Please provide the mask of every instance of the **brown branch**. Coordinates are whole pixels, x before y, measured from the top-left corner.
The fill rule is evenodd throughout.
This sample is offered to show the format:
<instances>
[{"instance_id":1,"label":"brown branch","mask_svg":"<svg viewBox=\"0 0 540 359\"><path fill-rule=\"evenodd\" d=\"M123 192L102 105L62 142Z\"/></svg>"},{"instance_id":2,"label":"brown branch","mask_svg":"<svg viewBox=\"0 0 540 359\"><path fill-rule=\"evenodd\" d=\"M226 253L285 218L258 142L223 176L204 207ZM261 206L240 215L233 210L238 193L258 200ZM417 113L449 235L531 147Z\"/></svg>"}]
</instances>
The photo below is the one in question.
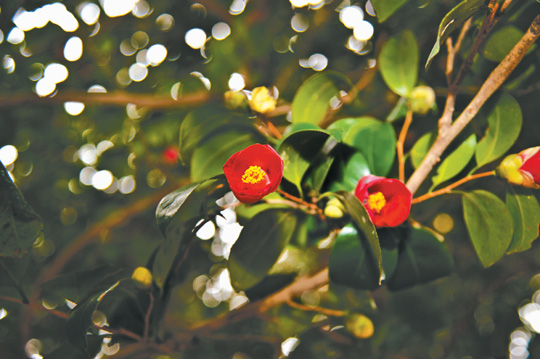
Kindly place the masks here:
<instances>
[{"instance_id":1,"label":"brown branch","mask_svg":"<svg viewBox=\"0 0 540 359\"><path fill-rule=\"evenodd\" d=\"M298 309L305 311L312 311L316 312L330 316L341 317L346 315L345 311L329 309L316 306L311 306L298 303L293 300L290 300L286 302L290 307Z\"/></svg>"},{"instance_id":2,"label":"brown branch","mask_svg":"<svg viewBox=\"0 0 540 359\"><path fill-rule=\"evenodd\" d=\"M491 96L503 83L520 62L532 45L540 35L540 14L534 20L525 34L509 53L490 74L473 99L451 126L443 133L440 132L435 142L428 152L421 164L409 179L406 185L412 193L415 193L434 166L439 160L441 155L451 142L475 116L483 105Z\"/></svg>"},{"instance_id":3,"label":"brown branch","mask_svg":"<svg viewBox=\"0 0 540 359\"><path fill-rule=\"evenodd\" d=\"M108 93L92 93L67 91L65 92L60 92L51 97L40 97L34 94L0 94L0 107L8 107L19 106L26 103L53 104L62 103L72 101L88 104L107 105L124 106L128 104L134 104L138 106L152 108L180 108L198 105L207 101L210 97L209 92L201 92L183 96L175 100L169 95L142 94L134 93L129 93L121 91L116 91Z\"/></svg>"},{"instance_id":4,"label":"brown branch","mask_svg":"<svg viewBox=\"0 0 540 359\"><path fill-rule=\"evenodd\" d=\"M405 164L404 151L403 149L405 140L411 123L413 118L413 112L409 109L406 114L405 120L399 135L396 147L397 147L397 152L399 167L399 180L405 183Z\"/></svg>"}]
</instances>

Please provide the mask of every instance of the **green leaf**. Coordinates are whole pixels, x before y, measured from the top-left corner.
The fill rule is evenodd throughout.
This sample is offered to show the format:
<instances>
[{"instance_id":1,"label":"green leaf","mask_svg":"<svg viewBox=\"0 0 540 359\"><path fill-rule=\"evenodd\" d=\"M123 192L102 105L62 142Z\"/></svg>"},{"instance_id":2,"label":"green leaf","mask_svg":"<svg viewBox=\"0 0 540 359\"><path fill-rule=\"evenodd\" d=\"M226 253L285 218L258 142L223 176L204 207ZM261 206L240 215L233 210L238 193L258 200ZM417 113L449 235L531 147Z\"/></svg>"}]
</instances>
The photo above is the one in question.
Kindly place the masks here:
<instances>
[{"instance_id":1,"label":"green leaf","mask_svg":"<svg viewBox=\"0 0 540 359\"><path fill-rule=\"evenodd\" d=\"M358 123L358 118L345 118L337 121L328 126L326 130L334 136L338 141L342 141L343 139L351 128Z\"/></svg>"},{"instance_id":2,"label":"green leaf","mask_svg":"<svg viewBox=\"0 0 540 359\"><path fill-rule=\"evenodd\" d=\"M498 261L506 252L512 240L513 228L513 219L506 205L494 194L483 190L478 190L468 193L464 193L462 199L465 223L470 237L476 252L483 266L488 267Z\"/></svg>"},{"instance_id":3,"label":"green leaf","mask_svg":"<svg viewBox=\"0 0 540 359\"><path fill-rule=\"evenodd\" d=\"M418 168L425 157L427 153L435 141L437 136L437 132L428 132L420 137L413 146L410 152L410 156L411 162L414 168Z\"/></svg>"},{"instance_id":4,"label":"green leaf","mask_svg":"<svg viewBox=\"0 0 540 359\"><path fill-rule=\"evenodd\" d=\"M87 331L89 327L93 326L92 316L98 305L106 294L118 286L119 282L117 282L107 289L98 293L87 300L77 305L71 312L65 324L65 331L66 337L70 343L87 353Z\"/></svg>"},{"instance_id":5,"label":"green leaf","mask_svg":"<svg viewBox=\"0 0 540 359\"><path fill-rule=\"evenodd\" d=\"M484 137L479 142L477 146L475 155L477 163L479 167L497 159L506 153L512 146L518 137L522 126L522 113L519 103L510 95L503 92L495 107L488 116L488 128Z\"/></svg>"},{"instance_id":6,"label":"green leaf","mask_svg":"<svg viewBox=\"0 0 540 359\"><path fill-rule=\"evenodd\" d=\"M291 107L292 121L294 123L304 122L319 125L324 119L331 106L331 100L335 99L338 101L340 90L348 91L351 87L350 81L343 75L337 72L330 71L316 74L307 79L300 87L296 93Z\"/></svg>"},{"instance_id":7,"label":"green leaf","mask_svg":"<svg viewBox=\"0 0 540 359\"><path fill-rule=\"evenodd\" d=\"M377 17L379 22L382 23L398 10L402 6L409 0L372 0L371 2L376 12Z\"/></svg>"},{"instance_id":8,"label":"green leaf","mask_svg":"<svg viewBox=\"0 0 540 359\"><path fill-rule=\"evenodd\" d=\"M359 117L358 122L355 126L351 128L343 140L344 143L360 151L365 157L368 162L369 168L374 175L381 176L386 176L391 168L394 160L395 155L396 137L394 129L390 123L383 122L371 117Z\"/></svg>"},{"instance_id":9,"label":"green leaf","mask_svg":"<svg viewBox=\"0 0 540 359\"><path fill-rule=\"evenodd\" d=\"M389 279L387 284L390 290L398 290L420 284L426 283L431 281L451 274L453 266L453 261L451 255L442 243L431 233L423 229L412 228L406 238L403 239L400 247L397 266L393 275Z\"/></svg>"},{"instance_id":10,"label":"green leaf","mask_svg":"<svg viewBox=\"0 0 540 359\"><path fill-rule=\"evenodd\" d=\"M530 248L534 240L538 238L539 234L540 210L540 206L537 200L531 190L522 187L508 186L506 197L506 204L513 219L514 227L514 231L512 241L508 249L507 253L512 253L524 251Z\"/></svg>"},{"instance_id":11,"label":"green leaf","mask_svg":"<svg viewBox=\"0 0 540 359\"><path fill-rule=\"evenodd\" d=\"M450 179L455 176L465 168L474 155L476 146L476 135L472 134L455 150L447 157L444 160L437 169L437 174L432 177L433 187Z\"/></svg>"},{"instance_id":12,"label":"green leaf","mask_svg":"<svg viewBox=\"0 0 540 359\"><path fill-rule=\"evenodd\" d=\"M381 274L377 265L377 261L373 255L365 235L357 230L353 225L350 224L342 228L336 239L330 254L329 265L329 276L331 281L338 284L358 289L372 290L378 287Z\"/></svg>"},{"instance_id":13,"label":"green leaf","mask_svg":"<svg viewBox=\"0 0 540 359\"><path fill-rule=\"evenodd\" d=\"M284 163L283 176L297 187L301 195L302 192L301 183L304 175L310 166L312 161L316 158L330 136L327 132L320 130L301 130L291 134L283 139L278 148L278 153L282 158Z\"/></svg>"},{"instance_id":14,"label":"green leaf","mask_svg":"<svg viewBox=\"0 0 540 359\"><path fill-rule=\"evenodd\" d=\"M455 29L460 28L463 23L470 17L476 13L483 5L485 1L483 0L464 0L447 13L440 23L436 41L428 57L425 67L428 68L433 58L437 55L440 50L440 45L444 43L448 37Z\"/></svg>"},{"instance_id":15,"label":"green leaf","mask_svg":"<svg viewBox=\"0 0 540 359\"><path fill-rule=\"evenodd\" d=\"M519 41L523 35L523 31L512 25L507 25L490 35L484 47L483 54L485 58L492 61L499 62L503 60L510 51ZM527 53L535 49L536 44L533 44Z\"/></svg>"},{"instance_id":16,"label":"green leaf","mask_svg":"<svg viewBox=\"0 0 540 359\"><path fill-rule=\"evenodd\" d=\"M243 228L238 239L233 246L230 253L228 265L232 284L236 291L244 290L251 287L263 279L279 257L283 250L290 240L296 226L297 218L295 214L290 211L275 209L261 212L254 216Z\"/></svg>"},{"instance_id":17,"label":"green leaf","mask_svg":"<svg viewBox=\"0 0 540 359\"><path fill-rule=\"evenodd\" d=\"M180 125L179 146L180 159L184 163L189 162L193 152L205 138L227 131L234 129L255 130L253 124L253 120L249 119L247 115L237 113L233 113L224 108L208 106L203 106L188 113Z\"/></svg>"},{"instance_id":18,"label":"green leaf","mask_svg":"<svg viewBox=\"0 0 540 359\"><path fill-rule=\"evenodd\" d=\"M223 166L231 155L257 142L257 139L253 133L245 132L230 131L211 137L209 140L199 144L194 151L191 160L191 180L194 182L223 173Z\"/></svg>"},{"instance_id":19,"label":"green leaf","mask_svg":"<svg viewBox=\"0 0 540 359\"><path fill-rule=\"evenodd\" d=\"M363 154L359 152L355 152L347 161L344 166L340 169L339 176L332 184L331 189L333 191L343 190L344 191L351 192L355 189L357 185L359 180L363 177L370 174L368 163Z\"/></svg>"},{"instance_id":20,"label":"green leaf","mask_svg":"<svg viewBox=\"0 0 540 359\"><path fill-rule=\"evenodd\" d=\"M413 33L407 30L389 39L384 45L379 55L379 67L382 76L386 84L392 91L401 96L408 96L415 86L417 81L419 61L419 51L417 42Z\"/></svg>"},{"instance_id":21,"label":"green leaf","mask_svg":"<svg viewBox=\"0 0 540 359\"><path fill-rule=\"evenodd\" d=\"M380 273L383 273L382 256L378 237L376 229L371 220L365 208L355 195L349 192L339 191L337 193L347 212L351 217L354 223L361 232L362 236L366 239L369 246L374 257Z\"/></svg>"},{"instance_id":22,"label":"green leaf","mask_svg":"<svg viewBox=\"0 0 540 359\"><path fill-rule=\"evenodd\" d=\"M29 250L34 242L42 232L43 226L43 222L39 215L30 207L12 181L4 165L0 161L0 256L21 257Z\"/></svg>"}]
</instances>

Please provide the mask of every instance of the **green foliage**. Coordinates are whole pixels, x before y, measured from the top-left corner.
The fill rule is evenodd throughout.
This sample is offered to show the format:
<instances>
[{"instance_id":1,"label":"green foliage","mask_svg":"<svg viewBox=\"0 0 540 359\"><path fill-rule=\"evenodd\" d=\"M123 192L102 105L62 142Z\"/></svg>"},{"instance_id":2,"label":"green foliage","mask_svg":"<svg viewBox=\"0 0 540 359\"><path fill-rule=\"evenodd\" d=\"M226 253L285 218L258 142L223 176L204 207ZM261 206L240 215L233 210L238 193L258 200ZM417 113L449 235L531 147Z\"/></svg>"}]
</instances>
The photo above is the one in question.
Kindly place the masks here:
<instances>
[{"instance_id":1,"label":"green foliage","mask_svg":"<svg viewBox=\"0 0 540 359\"><path fill-rule=\"evenodd\" d=\"M508 253L520 252L529 249L534 241L539 235L540 211L540 205L530 190L523 188L508 186L506 197L506 204L513 218L514 230L512 241L508 249Z\"/></svg>"},{"instance_id":2,"label":"green foliage","mask_svg":"<svg viewBox=\"0 0 540 359\"><path fill-rule=\"evenodd\" d=\"M433 185L434 187L452 178L461 172L468 164L474 155L476 147L476 135L472 134L439 165L436 175L432 177Z\"/></svg>"},{"instance_id":3,"label":"green foliage","mask_svg":"<svg viewBox=\"0 0 540 359\"><path fill-rule=\"evenodd\" d=\"M483 56L489 60L499 62L503 60L504 58L522 37L524 35L522 31L512 25L508 25L493 33L487 40L483 50ZM533 45L529 51L532 51L536 45Z\"/></svg>"},{"instance_id":4,"label":"green foliage","mask_svg":"<svg viewBox=\"0 0 540 359\"><path fill-rule=\"evenodd\" d=\"M375 0L371 2L376 11L377 17L380 23L386 20L409 0L399 0L395 1L389 0Z\"/></svg>"}]
</instances>

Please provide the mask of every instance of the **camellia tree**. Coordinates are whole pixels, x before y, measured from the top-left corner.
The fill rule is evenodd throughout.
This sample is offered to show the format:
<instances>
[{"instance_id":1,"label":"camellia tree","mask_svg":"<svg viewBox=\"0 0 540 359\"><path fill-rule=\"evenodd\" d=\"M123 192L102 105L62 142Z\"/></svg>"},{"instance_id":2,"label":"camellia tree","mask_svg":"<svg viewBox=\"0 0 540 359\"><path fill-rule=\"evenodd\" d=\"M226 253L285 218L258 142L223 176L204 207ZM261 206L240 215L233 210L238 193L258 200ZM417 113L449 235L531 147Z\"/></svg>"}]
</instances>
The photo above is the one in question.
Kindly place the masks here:
<instances>
[{"instance_id":1,"label":"camellia tree","mask_svg":"<svg viewBox=\"0 0 540 359\"><path fill-rule=\"evenodd\" d=\"M53 2L15 1L0 5L0 47L3 58L0 87L0 354L2 358L372 358L525 358L540 355L535 333L540 333L539 264L539 251L533 243L539 234L540 155L538 49L535 42L540 34L540 3L532 0L358 1L307 0L273 1L219 0L182 1L150 0L102 0Z\"/></svg>"}]
</instances>

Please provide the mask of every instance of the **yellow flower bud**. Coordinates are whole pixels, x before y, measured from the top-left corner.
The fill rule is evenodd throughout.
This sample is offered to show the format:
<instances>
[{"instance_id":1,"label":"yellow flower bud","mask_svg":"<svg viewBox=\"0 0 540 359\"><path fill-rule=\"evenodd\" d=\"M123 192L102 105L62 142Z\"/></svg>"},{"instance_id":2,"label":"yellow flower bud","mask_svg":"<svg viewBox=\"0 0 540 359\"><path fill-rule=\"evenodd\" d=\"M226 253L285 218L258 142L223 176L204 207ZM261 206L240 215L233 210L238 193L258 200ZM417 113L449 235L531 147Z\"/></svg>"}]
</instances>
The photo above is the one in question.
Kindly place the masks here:
<instances>
[{"instance_id":1,"label":"yellow flower bud","mask_svg":"<svg viewBox=\"0 0 540 359\"><path fill-rule=\"evenodd\" d=\"M358 313L350 314L346 319L345 324L346 329L350 332L356 337L361 339L365 339L371 337L374 333L374 326L372 321L366 316Z\"/></svg>"},{"instance_id":2,"label":"yellow flower bud","mask_svg":"<svg viewBox=\"0 0 540 359\"><path fill-rule=\"evenodd\" d=\"M225 106L229 109L233 110L238 109L247 108L248 102L247 98L244 92L240 91L225 91L224 96Z\"/></svg>"},{"instance_id":3,"label":"yellow flower bud","mask_svg":"<svg viewBox=\"0 0 540 359\"><path fill-rule=\"evenodd\" d=\"M414 88L411 94L409 99L410 109L415 113L424 115L434 106L436 97L434 91L431 87L427 86L419 86Z\"/></svg>"},{"instance_id":4,"label":"yellow flower bud","mask_svg":"<svg viewBox=\"0 0 540 359\"><path fill-rule=\"evenodd\" d=\"M331 198L328 202L324 210L324 213L326 217L333 218L339 218L343 217L344 213L344 208L341 202L336 198Z\"/></svg>"},{"instance_id":5,"label":"yellow flower bud","mask_svg":"<svg viewBox=\"0 0 540 359\"><path fill-rule=\"evenodd\" d=\"M274 110L276 107L277 100L270 95L268 88L264 87L258 87L253 89L251 99L249 100L249 104L252 110L256 112L262 113L266 113Z\"/></svg>"},{"instance_id":6,"label":"yellow flower bud","mask_svg":"<svg viewBox=\"0 0 540 359\"><path fill-rule=\"evenodd\" d=\"M523 185L523 175L519 171L523 161L522 157L517 154L513 154L504 158L500 165L497 167L496 172L499 177L506 178L509 183L516 185Z\"/></svg>"},{"instance_id":7,"label":"yellow flower bud","mask_svg":"<svg viewBox=\"0 0 540 359\"><path fill-rule=\"evenodd\" d=\"M146 268L144 267L139 267L134 270L132 277L131 277L135 284L137 288L144 290L148 289L151 287L153 279L151 272Z\"/></svg>"}]
</instances>

